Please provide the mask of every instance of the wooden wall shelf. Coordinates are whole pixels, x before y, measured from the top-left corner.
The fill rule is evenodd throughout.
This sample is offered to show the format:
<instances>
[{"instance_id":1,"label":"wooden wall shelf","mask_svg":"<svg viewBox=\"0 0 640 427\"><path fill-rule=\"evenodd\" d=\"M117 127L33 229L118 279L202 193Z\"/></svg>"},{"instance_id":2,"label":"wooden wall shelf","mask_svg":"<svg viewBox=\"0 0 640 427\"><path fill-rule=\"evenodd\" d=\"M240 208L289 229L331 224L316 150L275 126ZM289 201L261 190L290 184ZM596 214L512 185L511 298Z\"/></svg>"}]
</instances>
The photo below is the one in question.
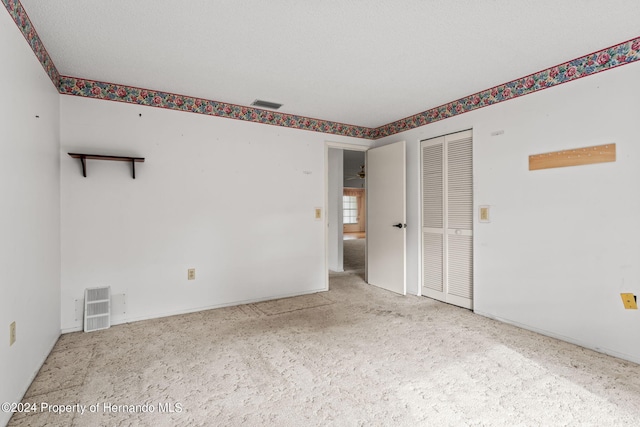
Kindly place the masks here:
<instances>
[{"instance_id":1,"label":"wooden wall shelf","mask_svg":"<svg viewBox=\"0 0 640 427\"><path fill-rule=\"evenodd\" d=\"M616 162L616 144L612 143L604 145L571 149L534 155L529 156L529 170L536 170L563 167L584 165L607 162Z\"/></svg>"},{"instance_id":2,"label":"wooden wall shelf","mask_svg":"<svg viewBox=\"0 0 640 427\"><path fill-rule=\"evenodd\" d=\"M86 177L86 159L95 160L104 160L115 161L130 162L132 166L132 178L135 179L135 163L140 162L144 162L146 158L138 157L119 156L103 155L90 154L80 153L67 153L73 158L80 159L82 166L83 176Z\"/></svg>"}]
</instances>

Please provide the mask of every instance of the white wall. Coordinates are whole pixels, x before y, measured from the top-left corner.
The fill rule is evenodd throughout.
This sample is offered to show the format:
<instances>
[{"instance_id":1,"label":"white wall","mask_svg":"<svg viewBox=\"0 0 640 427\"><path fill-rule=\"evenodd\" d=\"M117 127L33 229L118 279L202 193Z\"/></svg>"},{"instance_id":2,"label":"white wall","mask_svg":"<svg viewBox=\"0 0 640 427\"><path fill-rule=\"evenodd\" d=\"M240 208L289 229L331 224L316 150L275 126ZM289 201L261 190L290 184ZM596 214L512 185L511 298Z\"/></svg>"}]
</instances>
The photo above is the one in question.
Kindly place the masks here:
<instances>
[{"instance_id":1,"label":"white wall","mask_svg":"<svg viewBox=\"0 0 640 427\"><path fill-rule=\"evenodd\" d=\"M408 263L409 288L418 291L420 233L419 226L419 140L471 128L474 134L474 204L476 214L479 205L491 205L491 224L475 222L474 260L475 312L640 363L640 341L628 337L640 337L640 311L623 309L620 292L632 292L640 296L640 226L640 148L637 125L640 114L640 64L635 63L514 100L478 110L377 141L377 146L404 139L407 143L408 207L410 229L407 244L411 256ZM617 161L612 163L534 171L528 171L528 155L606 143L617 143ZM501 136L491 136L492 131L505 131Z\"/></svg>"},{"instance_id":2,"label":"white wall","mask_svg":"<svg viewBox=\"0 0 640 427\"><path fill-rule=\"evenodd\" d=\"M343 206L342 202L343 198L343 172L344 168L343 157L343 150L336 148L328 148L328 205L327 209L328 217L328 269L335 272L341 272L344 270L343 265L343 219L342 214Z\"/></svg>"},{"instance_id":3,"label":"white wall","mask_svg":"<svg viewBox=\"0 0 640 427\"><path fill-rule=\"evenodd\" d=\"M127 313L114 318L117 323L246 302L321 291L327 288L324 241L326 221L315 221L314 207L325 207L324 164L326 134L317 133L153 108L67 96L61 96L62 309L62 332L81 328L75 316L75 300L82 298L85 287L111 285L113 294L126 294ZM136 180L131 179L130 164L88 160L87 178L82 177L79 161L69 157L66 152L145 156L146 162L136 166ZM369 144L362 140L330 136L331 140L344 143ZM187 281L187 268L196 268L196 281Z\"/></svg>"},{"instance_id":4,"label":"white wall","mask_svg":"<svg viewBox=\"0 0 640 427\"><path fill-rule=\"evenodd\" d=\"M0 213L0 363L0 402L19 402L58 337L60 333L60 313L59 162L59 94L8 13L0 12L0 124L0 195L2 202ZM9 347L9 324L16 321L16 343ZM0 412L0 425L4 425L10 418L10 413Z\"/></svg>"}]
</instances>

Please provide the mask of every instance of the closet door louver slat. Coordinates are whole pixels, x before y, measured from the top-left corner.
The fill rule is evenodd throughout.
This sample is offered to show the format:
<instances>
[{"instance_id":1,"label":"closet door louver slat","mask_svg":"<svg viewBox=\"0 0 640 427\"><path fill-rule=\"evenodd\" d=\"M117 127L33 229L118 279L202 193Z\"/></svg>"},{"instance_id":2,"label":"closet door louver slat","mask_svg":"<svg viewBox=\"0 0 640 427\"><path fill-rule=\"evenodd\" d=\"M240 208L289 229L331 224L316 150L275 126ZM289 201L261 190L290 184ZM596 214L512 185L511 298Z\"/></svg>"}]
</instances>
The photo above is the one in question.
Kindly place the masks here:
<instances>
[{"instance_id":1,"label":"closet door louver slat","mask_svg":"<svg viewBox=\"0 0 640 427\"><path fill-rule=\"evenodd\" d=\"M451 142L447 144L448 156L447 168L448 180L447 190L448 204L448 229L456 229L471 230L473 225L472 162L472 151L471 138L467 138L460 140Z\"/></svg>"},{"instance_id":2,"label":"closet door louver slat","mask_svg":"<svg viewBox=\"0 0 640 427\"><path fill-rule=\"evenodd\" d=\"M428 146L423 148L423 223L424 227L442 229L444 220L443 215L443 144Z\"/></svg>"},{"instance_id":3,"label":"closet door louver slat","mask_svg":"<svg viewBox=\"0 0 640 427\"><path fill-rule=\"evenodd\" d=\"M472 237L460 235L448 235L448 293L463 298L472 299L473 295L472 284Z\"/></svg>"},{"instance_id":4,"label":"closet door louver slat","mask_svg":"<svg viewBox=\"0 0 640 427\"><path fill-rule=\"evenodd\" d=\"M424 276L423 286L436 291L443 292L443 235L439 235L433 233L423 232L423 254Z\"/></svg>"}]
</instances>

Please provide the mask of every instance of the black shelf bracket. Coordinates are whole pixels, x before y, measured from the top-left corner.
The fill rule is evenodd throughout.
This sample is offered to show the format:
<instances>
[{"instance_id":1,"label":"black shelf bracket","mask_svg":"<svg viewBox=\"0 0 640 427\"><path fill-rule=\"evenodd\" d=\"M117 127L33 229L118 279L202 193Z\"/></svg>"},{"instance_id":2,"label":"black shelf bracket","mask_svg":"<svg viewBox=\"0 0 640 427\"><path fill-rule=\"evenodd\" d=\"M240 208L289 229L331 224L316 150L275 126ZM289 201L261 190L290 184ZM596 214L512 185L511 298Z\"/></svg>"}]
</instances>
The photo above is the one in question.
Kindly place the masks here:
<instances>
[{"instance_id":1,"label":"black shelf bracket","mask_svg":"<svg viewBox=\"0 0 640 427\"><path fill-rule=\"evenodd\" d=\"M131 162L132 168L132 178L135 179L135 163L140 162L144 162L145 158L140 157L120 156L101 155L80 153L67 153L72 157L80 160L81 161L83 177L86 177L86 159L97 160L122 161L127 162Z\"/></svg>"}]
</instances>

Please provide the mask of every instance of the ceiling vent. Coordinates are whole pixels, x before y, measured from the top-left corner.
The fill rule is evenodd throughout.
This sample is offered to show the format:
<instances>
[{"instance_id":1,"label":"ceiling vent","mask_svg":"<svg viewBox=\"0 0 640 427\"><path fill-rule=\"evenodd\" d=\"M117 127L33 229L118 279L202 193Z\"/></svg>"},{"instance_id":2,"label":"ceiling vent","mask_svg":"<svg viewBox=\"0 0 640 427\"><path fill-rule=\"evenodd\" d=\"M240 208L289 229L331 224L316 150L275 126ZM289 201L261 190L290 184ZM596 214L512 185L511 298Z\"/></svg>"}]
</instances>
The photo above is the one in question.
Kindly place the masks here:
<instances>
[{"instance_id":1,"label":"ceiling vent","mask_svg":"<svg viewBox=\"0 0 640 427\"><path fill-rule=\"evenodd\" d=\"M251 105L254 106L261 108L265 108L269 109L278 110L283 104L276 103L262 100L255 99Z\"/></svg>"}]
</instances>

